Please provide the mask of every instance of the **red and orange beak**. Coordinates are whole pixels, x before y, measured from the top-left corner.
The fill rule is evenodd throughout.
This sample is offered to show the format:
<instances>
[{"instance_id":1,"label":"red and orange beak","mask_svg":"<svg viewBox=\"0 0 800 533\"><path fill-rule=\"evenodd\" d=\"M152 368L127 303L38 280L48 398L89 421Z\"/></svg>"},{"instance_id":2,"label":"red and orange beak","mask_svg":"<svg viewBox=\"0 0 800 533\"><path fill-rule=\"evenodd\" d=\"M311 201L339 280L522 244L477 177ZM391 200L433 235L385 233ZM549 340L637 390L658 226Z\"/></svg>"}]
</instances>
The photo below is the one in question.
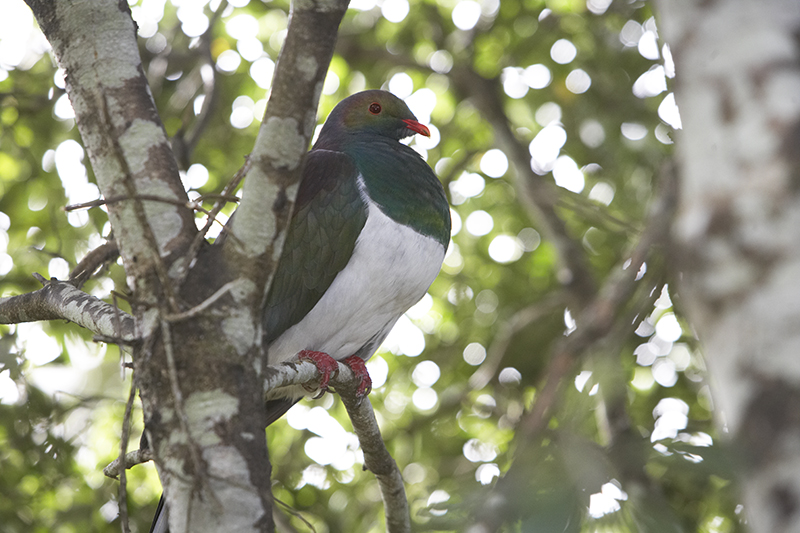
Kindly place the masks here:
<instances>
[{"instance_id":1,"label":"red and orange beak","mask_svg":"<svg viewBox=\"0 0 800 533\"><path fill-rule=\"evenodd\" d=\"M425 136L430 138L430 132L428 128L424 125L414 120L408 119L402 120L407 126L407 128L417 133Z\"/></svg>"}]
</instances>

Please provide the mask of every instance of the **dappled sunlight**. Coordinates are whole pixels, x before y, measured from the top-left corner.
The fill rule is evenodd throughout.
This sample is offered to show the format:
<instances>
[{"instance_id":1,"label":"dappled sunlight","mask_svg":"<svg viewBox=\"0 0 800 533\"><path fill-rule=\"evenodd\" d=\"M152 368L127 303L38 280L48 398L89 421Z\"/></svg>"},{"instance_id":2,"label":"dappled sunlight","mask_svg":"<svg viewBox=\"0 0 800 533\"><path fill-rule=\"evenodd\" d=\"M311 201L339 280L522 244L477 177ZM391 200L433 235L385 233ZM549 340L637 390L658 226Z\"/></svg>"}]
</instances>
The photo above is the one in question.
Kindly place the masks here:
<instances>
[{"instance_id":1,"label":"dappled sunlight","mask_svg":"<svg viewBox=\"0 0 800 533\"><path fill-rule=\"evenodd\" d=\"M409 13L410 6L407 0L384 0L380 3L381 7L381 13L389 22L398 23L403 21Z\"/></svg>"},{"instance_id":2,"label":"dappled sunlight","mask_svg":"<svg viewBox=\"0 0 800 533\"><path fill-rule=\"evenodd\" d=\"M628 496L621 488L617 480L613 480L602 485L601 492L590 495L589 512L590 516L594 518L599 518L607 514L619 511L621 507L619 502L628 500Z\"/></svg>"},{"instance_id":3,"label":"dappled sunlight","mask_svg":"<svg viewBox=\"0 0 800 533\"><path fill-rule=\"evenodd\" d=\"M493 219L491 215L485 211L481 210L477 210L469 214L465 222L465 228L472 236L483 236L489 234L494 225Z\"/></svg>"},{"instance_id":4,"label":"dappled sunlight","mask_svg":"<svg viewBox=\"0 0 800 533\"><path fill-rule=\"evenodd\" d=\"M453 9L451 14L453 22L458 29L465 31L471 30L479 21L481 14L481 4L473 0L460 0Z\"/></svg>"},{"instance_id":5,"label":"dappled sunlight","mask_svg":"<svg viewBox=\"0 0 800 533\"><path fill-rule=\"evenodd\" d=\"M490 177L495 178L499 178L504 176L508 170L509 166L508 160L504 152L498 149L491 149L484 153L480 161L480 171Z\"/></svg>"},{"instance_id":6,"label":"dappled sunlight","mask_svg":"<svg viewBox=\"0 0 800 533\"><path fill-rule=\"evenodd\" d=\"M689 406L682 400L675 398L663 398L653 410L653 416L655 419L655 426L653 431L650 436L651 443L670 438L673 439L677 437L679 431L686 428L688 422Z\"/></svg>"},{"instance_id":7,"label":"dappled sunlight","mask_svg":"<svg viewBox=\"0 0 800 533\"><path fill-rule=\"evenodd\" d=\"M554 61L559 64L567 64L573 61L577 55L577 49L573 43L566 39L558 39L552 46L550 50L550 55L553 60Z\"/></svg>"},{"instance_id":8,"label":"dappled sunlight","mask_svg":"<svg viewBox=\"0 0 800 533\"><path fill-rule=\"evenodd\" d=\"M524 251L525 251L521 242L516 236L500 234L494 237L489 245L488 250L489 256L498 263L504 264L513 262L521 258Z\"/></svg>"},{"instance_id":9,"label":"dappled sunlight","mask_svg":"<svg viewBox=\"0 0 800 533\"><path fill-rule=\"evenodd\" d=\"M309 109L307 128L316 141L322 122L340 99L364 89L386 89L402 99L432 134L403 141L425 159L443 183L451 208L452 229L441 273L418 303L399 319L367 366L373 388L370 398L387 445L403 475L415 530L443 528L442 516L460 532L474 502L499 493L511 469L525 467L516 454L530 453L532 469L523 486L538 517L559 516L548 491L566 508L573 505L585 531L636 532L643 488L623 476L629 460L651 488L660 491L671 508L685 494L675 487L691 478L694 484L684 493L698 505L675 509L682 523L722 532L734 530L733 485L717 468L720 453L704 363L691 327L669 297L673 278L655 254L631 267L659 181L658 167L673 148L671 136L682 125L674 91L675 64L648 5L596 0L536 3L463 0L429 3L407 0L353 0L341 26L337 48L323 83L316 125ZM243 164L263 119L288 21L287 4L241 0L130 0L145 72L168 135L180 146L201 122L207 129L180 164L180 176L189 197L207 209ZM14 94L0 101L0 200L0 269L4 295L38 289L29 273L66 278L75 263L112 233L105 207L61 213L62 206L101 198L77 128L63 70L54 65L47 44L22 0L12 0L0 28L0 94ZM317 530L366 531L380 520L380 495L339 398L330 393L317 400L303 400L267 431L276 497L301 513ZM64 390L77 395L107 395L121 411L126 390L119 380L119 351L70 333L74 324L22 325L2 330L14 347L0 363L0 405L13 407ZM99 519L117 528L115 486L104 482L96 466L117 452L121 414L90 421L84 412L82 422L103 439L82 435L75 452L58 449L65 462L78 456L79 483L91 485ZM576 355L540 425L530 415L544 396L554 353L593 332L594 320L613 322L613 331ZM587 318L585 310L629 257L623 273L636 280L629 300L605 316ZM84 289L111 302L110 291L125 292L124 271L114 262ZM134 505L152 504L157 492L157 474L149 468L146 483L129 484ZM564 435L582 442L577 467L563 451ZM230 202L206 236L215 239L236 206ZM46 129L30 116L34 108L49 120ZM634 452L621 459L617 453L622 442ZM194 221L203 228L207 216L198 210ZM532 426L534 437L522 442L520 436ZM53 402L70 403L59 393Z\"/></svg>"}]
</instances>

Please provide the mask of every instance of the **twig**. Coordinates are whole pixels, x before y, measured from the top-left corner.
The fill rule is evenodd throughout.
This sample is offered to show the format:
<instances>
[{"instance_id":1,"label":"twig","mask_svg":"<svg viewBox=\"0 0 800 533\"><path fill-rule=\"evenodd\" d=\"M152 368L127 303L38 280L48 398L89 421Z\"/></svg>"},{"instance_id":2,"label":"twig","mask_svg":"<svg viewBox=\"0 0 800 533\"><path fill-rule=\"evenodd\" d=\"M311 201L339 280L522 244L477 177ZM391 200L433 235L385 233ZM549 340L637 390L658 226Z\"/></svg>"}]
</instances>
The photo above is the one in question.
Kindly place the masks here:
<instances>
[{"instance_id":1,"label":"twig","mask_svg":"<svg viewBox=\"0 0 800 533\"><path fill-rule=\"evenodd\" d=\"M130 429L130 419L136 391L136 387L132 379L122 425L122 432L120 444L120 452L117 460L125 464L126 455ZM120 479L118 502L119 506L120 520L123 533L129 533L130 531L128 516L127 501L127 487L126 468L119 469L119 481Z\"/></svg>"},{"instance_id":2,"label":"twig","mask_svg":"<svg viewBox=\"0 0 800 533\"><path fill-rule=\"evenodd\" d=\"M234 192L248 172L252 164L250 158L246 157L245 162L228 183L214 206L208 214L206 222L194 238L187 253L187 264L193 264L202 245L205 241L205 237L212 224L216 221L216 217L220 213L226 202L231 201L227 199L233 196ZM180 288L182 284L189 272L189 269L185 269L180 279L177 281L176 286ZM223 226L223 232L227 228Z\"/></svg>"},{"instance_id":3,"label":"twig","mask_svg":"<svg viewBox=\"0 0 800 533\"><path fill-rule=\"evenodd\" d=\"M273 501L285 509L288 514L290 514L302 522L312 533L316 533L316 530L312 524L298 511L277 498L273 497ZM291 525L286 517L279 513L275 513L274 515L276 523L279 526L278 531L285 533L300 533Z\"/></svg>"},{"instance_id":4,"label":"twig","mask_svg":"<svg viewBox=\"0 0 800 533\"><path fill-rule=\"evenodd\" d=\"M69 276L69 280L76 288L80 289L91 276L103 265L116 259L119 255L119 249L115 241L112 239L94 249L88 253L84 257L71 272Z\"/></svg>"},{"instance_id":5,"label":"twig","mask_svg":"<svg viewBox=\"0 0 800 533\"><path fill-rule=\"evenodd\" d=\"M139 343L141 339L130 339L122 338L118 336L109 336L98 334L92 337L92 340L95 342L120 345L133 346Z\"/></svg>"},{"instance_id":6,"label":"twig","mask_svg":"<svg viewBox=\"0 0 800 533\"><path fill-rule=\"evenodd\" d=\"M82 203L69 205L62 208L66 212L82 209L88 209L122 202L128 200L137 200L158 202L183 207L195 208L194 206L195 202L188 202L160 196L147 194L135 194L133 195L120 195L107 198L102 198Z\"/></svg>"},{"instance_id":7,"label":"twig","mask_svg":"<svg viewBox=\"0 0 800 533\"><path fill-rule=\"evenodd\" d=\"M213 294L201 303L186 311L179 313L165 315L164 319L169 322L177 322L192 318L198 315L207 309L222 297L233 290L240 282L238 279L225 284Z\"/></svg>"}]
</instances>

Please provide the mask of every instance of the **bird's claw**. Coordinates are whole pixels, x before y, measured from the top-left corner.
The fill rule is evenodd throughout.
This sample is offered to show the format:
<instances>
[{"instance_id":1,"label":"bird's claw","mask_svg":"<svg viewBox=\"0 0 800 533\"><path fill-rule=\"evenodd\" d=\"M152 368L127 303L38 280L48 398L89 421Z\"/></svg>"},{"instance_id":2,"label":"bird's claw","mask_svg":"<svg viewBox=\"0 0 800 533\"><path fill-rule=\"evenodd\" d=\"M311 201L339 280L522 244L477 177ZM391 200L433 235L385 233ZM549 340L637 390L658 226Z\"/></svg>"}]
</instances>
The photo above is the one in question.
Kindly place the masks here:
<instances>
[{"instance_id":1,"label":"bird's claw","mask_svg":"<svg viewBox=\"0 0 800 533\"><path fill-rule=\"evenodd\" d=\"M320 391L319 398L328 390L331 377L337 375L339 370L338 362L327 354L323 352L308 350L304 350L298 353L298 360L303 361L309 361L315 365L320 374L320 381L318 387ZM356 394L359 399L365 397L371 392L372 384L368 371L362 358L354 355L343 359L342 363L346 364L360 381ZM304 385L310 392L314 390Z\"/></svg>"},{"instance_id":2,"label":"bird's claw","mask_svg":"<svg viewBox=\"0 0 800 533\"><path fill-rule=\"evenodd\" d=\"M302 350L298 355L298 360L303 361L309 361L315 365L320 374L320 381L318 387L321 392L320 396L327 391L331 376L337 374L339 369L338 362L327 354L323 352L308 350Z\"/></svg>"},{"instance_id":3,"label":"bird's claw","mask_svg":"<svg viewBox=\"0 0 800 533\"><path fill-rule=\"evenodd\" d=\"M360 379L360 383L356 395L358 398L362 398L366 396L371 392L372 386L371 378L365 365L365 361L360 357L355 355L345 358L342 362L348 366L352 370L356 377Z\"/></svg>"}]
</instances>

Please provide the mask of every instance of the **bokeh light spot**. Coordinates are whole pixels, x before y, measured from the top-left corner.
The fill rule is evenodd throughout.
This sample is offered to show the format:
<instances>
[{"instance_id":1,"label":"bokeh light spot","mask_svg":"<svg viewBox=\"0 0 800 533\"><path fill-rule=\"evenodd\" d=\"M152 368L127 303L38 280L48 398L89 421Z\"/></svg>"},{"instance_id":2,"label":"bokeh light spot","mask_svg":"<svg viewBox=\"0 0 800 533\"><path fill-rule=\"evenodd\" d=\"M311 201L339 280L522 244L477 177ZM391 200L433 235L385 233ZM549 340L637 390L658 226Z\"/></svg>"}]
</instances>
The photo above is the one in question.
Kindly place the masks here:
<instances>
[{"instance_id":1,"label":"bokeh light spot","mask_svg":"<svg viewBox=\"0 0 800 533\"><path fill-rule=\"evenodd\" d=\"M408 14L410 7L407 0L386 0L381 6L381 14L389 21L395 23L402 22Z\"/></svg>"},{"instance_id":2,"label":"bokeh light spot","mask_svg":"<svg viewBox=\"0 0 800 533\"><path fill-rule=\"evenodd\" d=\"M563 64L567 64L574 60L577 55L577 49L573 43L566 39L560 39L552 45L550 52L551 57L556 63Z\"/></svg>"},{"instance_id":3,"label":"bokeh light spot","mask_svg":"<svg viewBox=\"0 0 800 533\"><path fill-rule=\"evenodd\" d=\"M581 94L586 92L591 87L591 78L588 73L581 69L577 69L570 72L566 78L565 83L566 86L569 91L575 94Z\"/></svg>"},{"instance_id":4,"label":"bokeh light spot","mask_svg":"<svg viewBox=\"0 0 800 533\"><path fill-rule=\"evenodd\" d=\"M453 22L457 28L464 31L471 30L478 22L481 15L481 5L473 0L462 0L456 4L451 14Z\"/></svg>"},{"instance_id":5,"label":"bokeh light spot","mask_svg":"<svg viewBox=\"0 0 800 533\"><path fill-rule=\"evenodd\" d=\"M522 77L525 83L532 89L542 89L548 86L552 80L552 75L550 69L546 66L542 64L535 64L527 67L523 72Z\"/></svg>"},{"instance_id":6,"label":"bokeh light spot","mask_svg":"<svg viewBox=\"0 0 800 533\"><path fill-rule=\"evenodd\" d=\"M480 163L480 168L483 173L492 178L499 178L506 174L509 167L508 159L503 151L498 149L489 149L482 157Z\"/></svg>"},{"instance_id":7,"label":"bokeh light spot","mask_svg":"<svg viewBox=\"0 0 800 533\"><path fill-rule=\"evenodd\" d=\"M488 252L491 258L495 261L503 264L513 262L519 259L524 251L521 243L517 237L509 235L497 235L489 245Z\"/></svg>"},{"instance_id":8,"label":"bokeh light spot","mask_svg":"<svg viewBox=\"0 0 800 533\"><path fill-rule=\"evenodd\" d=\"M569 156L563 155L558 157L553 167L552 171L556 184L561 187L576 193L580 193L584 189L585 183L585 177L575 161Z\"/></svg>"},{"instance_id":9,"label":"bokeh light spot","mask_svg":"<svg viewBox=\"0 0 800 533\"><path fill-rule=\"evenodd\" d=\"M488 212L481 210L476 210L468 215L465 222L465 227L469 233L475 236L480 236L487 235L492 230L494 223L492 216Z\"/></svg>"},{"instance_id":10,"label":"bokeh light spot","mask_svg":"<svg viewBox=\"0 0 800 533\"><path fill-rule=\"evenodd\" d=\"M476 366L482 363L486 357L486 350L480 343L474 342L466 346L462 354L464 359L469 365Z\"/></svg>"}]
</instances>

